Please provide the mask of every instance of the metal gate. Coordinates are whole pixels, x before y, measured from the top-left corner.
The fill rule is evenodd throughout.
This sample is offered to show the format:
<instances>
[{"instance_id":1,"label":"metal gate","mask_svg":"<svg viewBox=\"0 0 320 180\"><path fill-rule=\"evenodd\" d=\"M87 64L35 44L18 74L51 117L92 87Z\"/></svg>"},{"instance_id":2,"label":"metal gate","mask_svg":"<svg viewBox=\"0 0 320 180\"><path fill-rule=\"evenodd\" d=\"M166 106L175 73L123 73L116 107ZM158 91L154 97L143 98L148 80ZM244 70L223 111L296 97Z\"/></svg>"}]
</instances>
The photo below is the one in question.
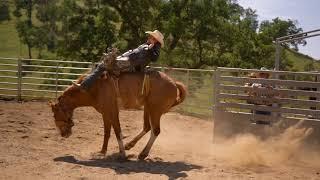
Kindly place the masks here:
<instances>
[{"instance_id":1,"label":"metal gate","mask_svg":"<svg viewBox=\"0 0 320 180\"><path fill-rule=\"evenodd\" d=\"M214 94L214 132L215 136L224 136L228 137L239 133L250 132L266 125L271 126L280 121L287 125L294 123L298 120L305 119L307 124L313 126L320 121L320 73L312 72L265 71L249 69L227 68L218 68L215 73ZM271 74L271 78L266 79L258 78L251 78L247 75L254 72L262 72ZM245 83L257 83L269 85L272 88L255 88L252 86L246 86ZM257 101L267 101L269 105L264 105L251 103ZM271 94L270 97L261 96L258 94L267 94ZM319 128L315 128L314 134L319 134ZM252 96L249 92L255 92L257 96ZM267 113L257 113L257 111L262 112L269 112Z\"/></svg>"}]
</instances>

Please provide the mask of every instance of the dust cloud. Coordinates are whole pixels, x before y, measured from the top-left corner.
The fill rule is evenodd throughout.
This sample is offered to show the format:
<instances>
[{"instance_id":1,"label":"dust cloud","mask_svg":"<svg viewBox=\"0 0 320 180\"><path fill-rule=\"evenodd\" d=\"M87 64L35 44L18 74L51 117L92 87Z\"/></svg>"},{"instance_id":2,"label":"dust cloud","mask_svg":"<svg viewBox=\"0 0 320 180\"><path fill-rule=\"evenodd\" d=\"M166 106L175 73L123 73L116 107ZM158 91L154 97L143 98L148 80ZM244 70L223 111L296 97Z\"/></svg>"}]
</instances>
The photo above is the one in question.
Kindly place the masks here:
<instances>
[{"instance_id":1,"label":"dust cloud","mask_svg":"<svg viewBox=\"0 0 320 180\"><path fill-rule=\"evenodd\" d=\"M258 137L252 134L245 134L239 135L231 139L226 140L224 143L217 145L215 153L217 157L221 157L234 165L241 166L275 166L287 163L301 162L320 167L320 159L316 151L310 148L306 147L304 143L306 139L314 130L311 128L302 127L303 120L296 124L286 129L282 133L263 139Z\"/></svg>"}]
</instances>

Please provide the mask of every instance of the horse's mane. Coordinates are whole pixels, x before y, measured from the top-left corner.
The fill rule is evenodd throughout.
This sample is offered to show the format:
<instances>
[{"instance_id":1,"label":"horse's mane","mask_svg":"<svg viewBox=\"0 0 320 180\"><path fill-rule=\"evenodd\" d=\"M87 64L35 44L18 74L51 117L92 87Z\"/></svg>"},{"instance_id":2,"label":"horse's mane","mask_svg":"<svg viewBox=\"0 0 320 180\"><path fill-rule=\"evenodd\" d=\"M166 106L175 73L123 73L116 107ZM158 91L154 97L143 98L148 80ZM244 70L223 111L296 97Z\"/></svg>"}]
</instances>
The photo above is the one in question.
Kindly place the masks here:
<instances>
[{"instance_id":1,"label":"horse's mane","mask_svg":"<svg viewBox=\"0 0 320 180\"><path fill-rule=\"evenodd\" d=\"M79 88L73 85L72 85L68 87L63 91L63 93L58 97L58 101L64 96L68 95L75 90L78 90ZM89 71L81 75L80 74L80 78L79 76L75 81L76 83L81 84L81 82L83 82Z\"/></svg>"},{"instance_id":2,"label":"horse's mane","mask_svg":"<svg viewBox=\"0 0 320 180\"><path fill-rule=\"evenodd\" d=\"M76 81L76 83L81 84L79 83L83 82L84 78L87 76L88 72L87 73L80 75L80 76Z\"/></svg>"}]
</instances>

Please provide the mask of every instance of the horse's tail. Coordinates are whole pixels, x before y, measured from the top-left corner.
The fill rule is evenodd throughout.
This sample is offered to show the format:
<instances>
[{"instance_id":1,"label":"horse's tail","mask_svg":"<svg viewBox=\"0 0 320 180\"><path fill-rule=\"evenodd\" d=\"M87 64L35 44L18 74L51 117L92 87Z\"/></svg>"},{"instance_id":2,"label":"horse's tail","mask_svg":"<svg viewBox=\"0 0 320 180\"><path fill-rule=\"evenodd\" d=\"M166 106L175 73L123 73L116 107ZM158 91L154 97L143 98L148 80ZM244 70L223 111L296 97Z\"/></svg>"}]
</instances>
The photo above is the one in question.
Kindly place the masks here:
<instances>
[{"instance_id":1,"label":"horse's tail","mask_svg":"<svg viewBox=\"0 0 320 180\"><path fill-rule=\"evenodd\" d=\"M183 83L179 82L175 82L175 83L177 87L178 93L178 98L177 96L175 103L171 106L173 107L181 103L185 100L187 93L187 89L185 85Z\"/></svg>"}]
</instances>

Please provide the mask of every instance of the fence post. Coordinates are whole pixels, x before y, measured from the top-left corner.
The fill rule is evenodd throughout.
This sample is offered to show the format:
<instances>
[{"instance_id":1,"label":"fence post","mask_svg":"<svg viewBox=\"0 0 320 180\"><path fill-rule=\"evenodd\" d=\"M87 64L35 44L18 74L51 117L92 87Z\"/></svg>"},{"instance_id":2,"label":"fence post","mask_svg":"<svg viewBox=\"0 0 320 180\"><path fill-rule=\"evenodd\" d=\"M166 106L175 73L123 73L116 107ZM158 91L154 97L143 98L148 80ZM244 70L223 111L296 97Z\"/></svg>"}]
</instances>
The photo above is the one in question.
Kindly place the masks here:
<instances>
[{"instance_id":1,"label":"fence post","mask_svg":"<svg viewBox=\"0 0 320 180\"><path fill-rule=\"evenodd\" d=\"M278 40L276 40L276 45L275 60L275 70L279 71L280 69L280 56L281 46Z\"/></svg>"},{"instance_id":2,"label":"fence post","mask_svg":"<svg viewBox=\"0 0 320 180\"><path fill-rule=\"evenodd\" d=\"M164 68L165 67L161 66L161 72L164 72L165 74Z\"/></svg>"},{"instance_id":3,"label":"fence post","mask_svg":"<svg viewBox=\"0 0 320 180\"><path fill-rule=\"evenodd\" d=\"M320 84L320 75L318 74L316 75L315 78L316 82L319 82ZM320 117L319 113L316 114L316 119L319 119ZM317 108L314 110L319 110L319 106L314 107ZM316 88L316 91L320 91L320 88ZM314 99L317 101L319 101L319 98ZM317 71L317 73L320 73L318 71Z\"/></svg>"},{"instance_id":4,"label":"fence post","mask_svg":"<svg viewBox=\"0 0 320 180\"><path fill-rule=\"evenodd\" d=\"M55 73L56 77L55 86L56 84L55 89L55 96L57 100L58 92L58 87L59 73L58 74L59 70L59 63L57 63L56 68L56 75Z\"/></svg>"},{"instance_id":5,"label":"fence post","mask_svg":"<svg viewBox=\"0 0 320 180\"><path fill-rule=\"evenodd\" d=\"M94 69L96 68L96 63L94 62L92 62L91 67L91 71L90 69L91 72L95 70Z\"/></svg>"},{"instance_id":6,"label":"fence post","mask_svg":"<svg viewBox=\"0 0 320 180\"><path fill-rule=\"evenodd\" d=\"M217 116L219 100L218 96L219 92L219 85L220 81L219 83L220 71L218 67L214 72L213 79L213 108L212 106L213 110L213 128L214 126L213 131L213 143L215 140L215 136L216 126L215 122L217 118Z\"/></svg>"},{"instance_id":7,"label":"fence post","mask_svg":"<svg viewBox=\"0 0 320 180\"><path fill-rule=\"evenodd\" d=\"M188 68L187 71L187 77L186 86L188 90L190 93L189 89L190 90L189 86L190 76L190 72ZM189 114L191 110L189 109L191 109L190 105L189 107L187 101L189 100L187 99L185 104L187 105L186 108L186 109Z\"/></svg>"},{"instance_id":8,"label":"fence post","mask_svg":"<svg viewBox=\"0 0 320 180\"><path fill-rule=\"evenodd\" d=\"M189 84L190 76L190 72L188 68L187 71L187 80L186 84L187 88L189 88Z\"/></svg>"},{"instance_id":9,"label":"fence post","mask_svg":"<svg viewBox=\"0 0 320 180\"><path fill-rule=\"evenodd\" d=\"M20 57L18 59L18 64L17 69L18 73L17 71L18 78L17 89L17 98L18 102L21 102L22 98L21 97L22 92L21 94L22 88L22 61Z\"/></svg>"}]
</instances>

